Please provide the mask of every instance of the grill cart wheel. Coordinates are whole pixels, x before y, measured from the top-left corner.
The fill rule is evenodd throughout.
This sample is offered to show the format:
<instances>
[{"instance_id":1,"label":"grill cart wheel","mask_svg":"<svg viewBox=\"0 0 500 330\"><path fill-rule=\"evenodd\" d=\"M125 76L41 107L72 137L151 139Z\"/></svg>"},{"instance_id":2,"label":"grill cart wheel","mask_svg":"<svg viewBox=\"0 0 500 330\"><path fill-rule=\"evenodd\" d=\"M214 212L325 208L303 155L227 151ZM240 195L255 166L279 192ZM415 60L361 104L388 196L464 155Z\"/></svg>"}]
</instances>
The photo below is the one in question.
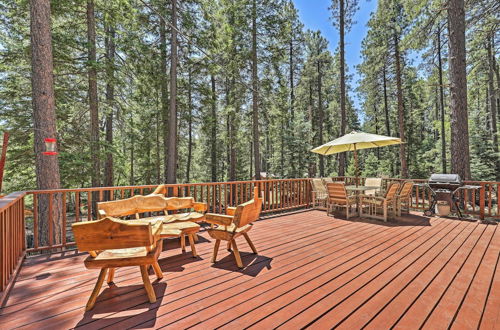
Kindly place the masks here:
<instances>
[{"instance_id":1,"label":"grill cart wheel","mask_svg":"<svg viewBox=\"0 0 500 330\"><path fill-rule=\"evenodd\" d=\"M429 217L433 215L433 212L430 210L426 210L424 213L424 215Z\"/></svg>"}]
</instances>

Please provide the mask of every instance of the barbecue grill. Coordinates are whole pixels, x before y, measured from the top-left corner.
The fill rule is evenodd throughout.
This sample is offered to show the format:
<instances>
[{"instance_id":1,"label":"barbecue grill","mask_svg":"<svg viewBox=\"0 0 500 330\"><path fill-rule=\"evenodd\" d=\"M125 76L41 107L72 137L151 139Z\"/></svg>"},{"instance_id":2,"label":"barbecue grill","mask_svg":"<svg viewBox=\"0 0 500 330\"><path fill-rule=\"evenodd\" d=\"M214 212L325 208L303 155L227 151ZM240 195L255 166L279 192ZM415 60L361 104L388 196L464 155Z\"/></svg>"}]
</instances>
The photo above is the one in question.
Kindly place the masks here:
<instances>
[{"instance_id":1,"label":"barbecue grill","mask_svg":"<svg viewBox=\"0 0 500 330\"><path fill-rule=\"evenodd\" d=\"M465 189L469 190L474 189L480 189L481 186L464 185L459 175L457 174L432 174L428 181L424 186L428 188L431 192L430 208L423 213L427 216L431 216L435 214L435 210L437 203L449 206L449 210L458 214L459 218L462 219L462 214L460 206L464 204L459 193L458 193L461 189ZM449 214L438 214L445 216Z\"/></svg>"}]
</instances>

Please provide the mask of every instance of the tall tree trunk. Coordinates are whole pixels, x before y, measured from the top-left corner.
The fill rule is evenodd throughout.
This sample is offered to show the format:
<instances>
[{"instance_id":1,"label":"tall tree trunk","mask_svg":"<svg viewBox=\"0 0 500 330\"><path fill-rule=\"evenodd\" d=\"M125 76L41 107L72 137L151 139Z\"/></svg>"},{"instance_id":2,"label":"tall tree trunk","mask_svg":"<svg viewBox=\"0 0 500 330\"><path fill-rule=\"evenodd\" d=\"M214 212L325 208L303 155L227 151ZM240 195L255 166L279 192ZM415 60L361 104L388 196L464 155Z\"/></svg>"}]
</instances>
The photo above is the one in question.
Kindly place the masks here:
<instances>
[{"instance_id":1,"label":"tall tree trunk","mask_svg":"<svg viewBox=\"0 0 500 330\"><path fill-rule=\"evenodd\" d=\"M167 180L167 165L169 157L168 156L168 143L169 139L168 130L168 118L169 114L168 95L167 67L166 36L166 30L165 21L159 16L160 24L160 68L161 76L160 74L161 92L162 117L163 131L163 143L164 153L163 151L164 174L163 172L165 183Z\"/></svg>"},{"instance_id":2,"label":"tall tree trunk","mask_svg":"<svg viewBox=\"0 0 500 330\"><path fill-rule=\"evenodd\" d=\"M211 80L211 94L212 99L211 106L211 162L211 178L212 182L217 182L217 122L217 104L216 85L215 76L212 74L210 78Z\"/></svg>"},{"instance_id":3,"label":"tall tree trunk","mask_svg":"<svg viewBox=\"0 0 500 330\"><path fill-rule=\"evenodd\" d=\"M396 71L397 94L398 108L398 118L399 134L401 141L405 142L405 134L404 111L404 106L402 85L400 57L398 36L395 32L393 36L395 49L394 51ZM406 144L402 143L400 146L400 148L401 178L408 178L408 173L406 153Z\"/></svg>"},{"instance_id":4,"label":"tall tree trunk","mask_svg":"<svg viewBox=\"0 0 500 330\"><path fill-rule=\"evenodd\" d=\"M57 134L56 127L55 99L54 92L52 44L51 31L50 0L30 0L30 7L31 66L32 72L31 82L32 86L32 98L34 129L34 146L37 189L60 189L60 178L58 158L54 156L42 155L45 148L44 138L56 138ZM60 217L62 210L61 198L56 194L52 214L48 214L49 201L47 196L39 196L39 221L38 225L40 244L45 245L48 240L48 222L53 220L54 228L54 237L50 238L60 242L62 230L60 222Z\"/></svg>"},{"instance_id":5,"label":"tall tree trunk","mask_svg":"<svg viewBox=\"0 0 500 330\"><path fill-rule=\"evenodd\" d=\"M94 2L93 0L87 0L87 8L86 12L87 16L87 32L88 54L88 89L90 120L90 133L91 137L90 142L90 150L92 162L91 183L93 187L100 187L100 162L99 129L98 101L97 86L97 71L96 67L97 63L96 54L96 36L95 25ZM97 198L98 194L92 194ZM93 201L98 201L94 197Z\"/></svg>"},{"instance_id":6,"label":"tall tree trunk","mask_svg":"<svg viewBox=\"0 0 500 330\"><path fill-rule=\"evenodd\" d=\"M135 138L133 132L133 122L131 117L131 121L130 144L130 185L135 185Z\"/></svg>"},{"instance_id":7,"label":"tall tree trunk","mask_svg":"<svg viewBox=\"0 0 500 330\"><path fill-rule=\"evenodd\" d=\"M443 70L442 64L441 45L441 31L438 27L437 36L437 41L438 63L439 87L440 112L441 114L440 118L441 122L441 155L442 169L443 173L447 173L446 154L446 143L445 120L445 114L444 93Z\"/></svg>"},{"instance_id":8,"label":"tall tree trunk","mask_svg":"<svg viewBox=\"0 0 500 330\"><path fill-rule=\"evenodd\" d=\"M260 139L259 130L259 109L258 76L257 68L258 63L257 52L257 13L256 0L253 0L252 5L252 55L251 53L252 61L252 106L253 112L252 116L253 122L253 134L254 156L254 160L255 180L260 180L261 167L259 137Z\"/></svg>"},{"instance_id":9,"label":"tall tree trunk","mask_svg":"<svg viewBox=\"0 0 500 330\"><path fill-rule=\"evenodd\" d=\"M189 110L188 121L188 151L186 169L186 182L190 183L190 176L192 156L192 129L193 113L192 90L192 75L191 70L189 70L188 75L188 106Z\"/></svg>"},{"instance_id":10,"label":"tall tree trunk","mask_svg":"<svg viewBox=\"0 0 500 330\"><path fill-rule=\"evenodd\" d=\"M376 106L374 103L374 110L375 128L375 134L379 134L379 130L378 115L378 111ZM380 160L380 148L376 148L377 159Z\"/></svg>"},{"instance_id":11,"label":"tall tree trunk","mask_svg":"<svg viewBox=\"0 0 500 330\"><path fill-rule=\"evenodd\" d=\"M346 99L345 76L345 60L344 56L345 48L344 42L345 30L345 5L344 0L339 0L339 35L340 59L339 63L340 79L340 97L341 119L341 123L340 127L341 131L341 136L346 135ZM346 156L345 152L339 154L339 176L345 176Z\"/></svg>"},{"instance_id":12,"label":"tall tree trunk","mask_svg":"<svg viewBox=\"0 0 500 330\"><path fill-rule=\"evenodd\" d=\"M290 96L290 121L293 126L295 115L295 111L294 107L295 103L295 97L294 74L294 69L293 56L294 52L293 43L293 36L290 36L289 49L289 74ZM291 135L293 143L289 145L291 156L290 154L290 158L292 177L297 177L297 167L295 153L295 131L293 128L291 131Z\"/></svg>"},{"instance_id":13,"label":"tall tree trunk","mask_svg":"<svg viewBox=\"0 0 500 330\"><path fill-rule=\"evenodd\" d=\"M160 135L161 127L159 117L160 117L158 114L156 117L155 115L156 121L156 160L155 164L156 172L156 182L158 185L161 181L161 168L160 164L161 154L161 148ZM157 101L157 107L158 105L159 101L158 103Z\"/></svg>"},{"instance_id":14,"label":"tall tree trunk","mask_svg":"<svg viewBox=\"0 0 500 330\"><path fill-rule=\"evenodd\" d=\"M322 99L322 78L321 65L319 59L317 63L318 83L318 122L319 128L318 145L323 145L323 123L324 119ZM324 167L324 156L320 154L319 157L319 168L320 176L323 177L325 176Z\"/></svg>"},{"instance_id":15,"label":"tall tree trunk","mask_svg":"<svg viewBox=\"0 0 500 330\"><path fill-rule=\"evenodd\" d=\"M106 124L105 130L106 132L106 141L107 145L104 178L104 185L109 187L113 185L114 178L113 157L112 147L113 143L113 123L114 101L114 70L115 48L115 31L113 25L108 25L106 31L106 41L105 45L106 49L106 74L107 78L106 87L106 101L107 105ZM106 198L110 198L108 191Z\"/></svg>"},{"instance_id":16,"label":"tall tree trunk","mask_svg":"<svg viewBox=\"0 0 500 330\"><path fill-rule=\"evenodd\" d=\"M384 102L384 106L385 122L386 132L387 136L391 136L390 124L389 109L388 100L387 85L386 66L384 63L383 70L383 84Z\"/></svg>"},{"instance_id":17,"label":"tall tree trunk","mask_svg":"<svg viewBox=\"0 0 500 330\"><path fill-rule=\"evenodd\" d=\"M309 81L309 93L308 112L308 116L311 127L315 127L315 124L313 110L313 94L312 81ZM309 162L309 166L308 171L309 177L315 177L316 175L316 170L315 163L314 159L310 153L308 155L310 161ZM314 136L314 134L311 134L311 145L314 145L315 141Z\"/></svg>"},{"instance_id":18,"label":"tall tree trunk","mask_svg":"<svg viewBox=\"0 0 500 330\"><path fill-rule=\"evenodd\" d=\"M492 52L493 46L492 35L487 42L488 64L489 69L488 72L488 84L489 96L490 112L491 134L492 132L493 147L496 159L495 163L496 167L497 179L498 177L498 170L500 169L498 159L498 154L499 150L498 146L497 123L496 94L496 90L494 85L495 57L493 50Z\"/></svg>"},{"instance_id":19,"label":"tall tree trunk","mask_svg":"<svg viewBox=\"0 0 500 330\"><path fill-rule=\"evenodd\" d=\"M177 63L178 59L177 46L177 0L171 0L172 8L172 23L173 27L171 30L171 49L170 84L170 99L168 141L168 151L167 174L167 183L171 184L176 183L177 161Z\"/></svg>"},{"instance_id":20,"label":"tall tree trunk","mask_svg":"<svg viewBox=\"0 0 500 330\"><path fill-rule=\"evenodd\" d=\"M452 172L459 174L462 178L466 180L470 179L470 167L469 144L467 98L466 56L465 41L465 21L464 0L449 0L447 4L448 21L449 59L450 89L451 131L451 160Z\"/></svg>"}]
</instances>

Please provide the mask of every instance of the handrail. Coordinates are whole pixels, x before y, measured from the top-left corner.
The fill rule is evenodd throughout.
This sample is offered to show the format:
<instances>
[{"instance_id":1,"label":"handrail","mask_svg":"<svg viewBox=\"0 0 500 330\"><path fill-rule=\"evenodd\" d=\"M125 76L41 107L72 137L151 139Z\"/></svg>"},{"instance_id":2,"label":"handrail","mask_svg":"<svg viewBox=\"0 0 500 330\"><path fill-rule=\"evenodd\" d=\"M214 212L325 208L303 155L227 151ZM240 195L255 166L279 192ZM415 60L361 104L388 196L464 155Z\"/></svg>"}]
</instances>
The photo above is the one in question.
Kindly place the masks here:
<instances>
[{"instance_id":1,"label":"handrail","mask_svg":"<svg viewBox=\"0 0 500 330\"><path fill-rule=\"evenodd\" d=\"M474 189L464 189L459 192L461 198L464 202L465 208L462 213L468 215L477 217L483 221L486 217L498 220L500 219L500 182L496 181L487 181L467 180L462 183L469 185L478 185L482 187L478 191ZM427 210L430 204L431 196L431 191L415 185L410 203L410 208L415 210L422 211ZM387 186L388 183L393 182L412 181L416 183L427 183L428 179L412 179L390 178L383 178L383 186ZM351 184L355 184L355 177L343 176L345 177L335 177L332 179L345 181ZM366 177L358 177L358 183L363 183Z\"/></svg>"},{"instance_id":2,"label":"handrail","mask_svg":"<svg viewBox=\"0 0 500 330\"><path fill-rule=\"evenodd\" d=\"M94 187L69 189L36 190L14 193L0 199L0 212L10 209L21 198L26 205L26 222L23 226L27 231L27 245L25 249L27 253L66 248L74 245L71 228L71 224L79 221L96 219L96 203L102 201L127 198L139 194L150 194L157 185L139 185L132 186ZM307 207L311 206L311 186L309 177L296 179L269 179L257 181L241 181L198 183L183 183L167 185L169 193L173 196L192 196L195 200L208 203L208 211L223 213L228 206L234 206L251 199L253 187L257 184L263 193L263 214ZM488 218L500 219L500 182L472 181L466 181L467 184L482 185L480 191L460 191L466 204L464 213L481 219ZM429 207L431 193L415 185L410 203L410 209L422 211ZM333 180L341 180L349 184L355 184L355 177L334 177ZM384 188L391 182L400 182L405 180L398 178L383 178L383 184ZM424 179L411 179L415 182L423 183L428 181ZM24 223L24 216L15 221ZM359 183L363 183L366 178L358 178Z\"/></svg>"},{"instance_id":3,"label":"handrail","mask_svg":"<svg viewBox=\"0 0 500 330\"><path fill-rule=\"evenodd\" d=\"M3 306L16 277L19 271L26 252L26 246L24 220L24 202L25 192L15 192L0 199L0 308Z\"/></svg>"},{"instance_id":4,"label":"handrail","mask_svg":"<svg viewBox=\"0 0 500 330\"><path fill-rule=\"evenodd\" d=\"M96 212L97 202L110 200L127 198L138 194L142 195L151 193L158 185L141 185L133 186L94 187L70 189L34 190L26 192L27 204L28 208L31 212L27 218L28 238L28 253L69 247L74 245L72 234L70 227L72 223L84 220L92 220L97 218ZM167 184L170 195L182 197L187 196L194 197L196 201L208 203L208 212L223 213L228 206L235 206L251 199L254 186L258 185L263 194L263 203L262 214L307 207L310 205L310 189L309 178L302 179L279 179L252 181L243 181Z\"/></svg>"}]
</instances>

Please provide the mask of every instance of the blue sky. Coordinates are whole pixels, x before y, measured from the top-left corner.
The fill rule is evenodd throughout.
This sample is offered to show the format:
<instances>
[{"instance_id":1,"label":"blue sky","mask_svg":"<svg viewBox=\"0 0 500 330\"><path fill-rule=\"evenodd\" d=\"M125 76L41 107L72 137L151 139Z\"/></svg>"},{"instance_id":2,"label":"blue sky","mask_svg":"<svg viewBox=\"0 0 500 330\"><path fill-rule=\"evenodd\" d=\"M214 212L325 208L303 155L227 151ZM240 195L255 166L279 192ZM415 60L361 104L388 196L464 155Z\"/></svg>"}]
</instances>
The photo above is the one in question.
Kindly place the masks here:
<instances>
[{"instance_id":1,"label":"blue sky","mask_svg":"<svg viewBox=\"0 0 500 330\"><path fill-rule=\"evenodd\" d=\"M330 12L327 8L331 5L331 0L293 0L298 11L301 20L307 29L316 30L320 30L323 36L327 38L329 42L329 48L333 54L338 46L338 32L334 27L330 19ZM366 24L370 17L370 13L376 10L377 0L365 1L367 0L359 0L359 9L356 13L354 19L355 23L345 38L346 46L345 50L346 62L349 74L353 75L352 88L356 88L359 77L356 72L355 66L361 62L360 52L361 48L361 43L367 32ZM352 98L358 111L360 110L358 101L354 93L350 93Z\"/></svg>"}]
</instances>

